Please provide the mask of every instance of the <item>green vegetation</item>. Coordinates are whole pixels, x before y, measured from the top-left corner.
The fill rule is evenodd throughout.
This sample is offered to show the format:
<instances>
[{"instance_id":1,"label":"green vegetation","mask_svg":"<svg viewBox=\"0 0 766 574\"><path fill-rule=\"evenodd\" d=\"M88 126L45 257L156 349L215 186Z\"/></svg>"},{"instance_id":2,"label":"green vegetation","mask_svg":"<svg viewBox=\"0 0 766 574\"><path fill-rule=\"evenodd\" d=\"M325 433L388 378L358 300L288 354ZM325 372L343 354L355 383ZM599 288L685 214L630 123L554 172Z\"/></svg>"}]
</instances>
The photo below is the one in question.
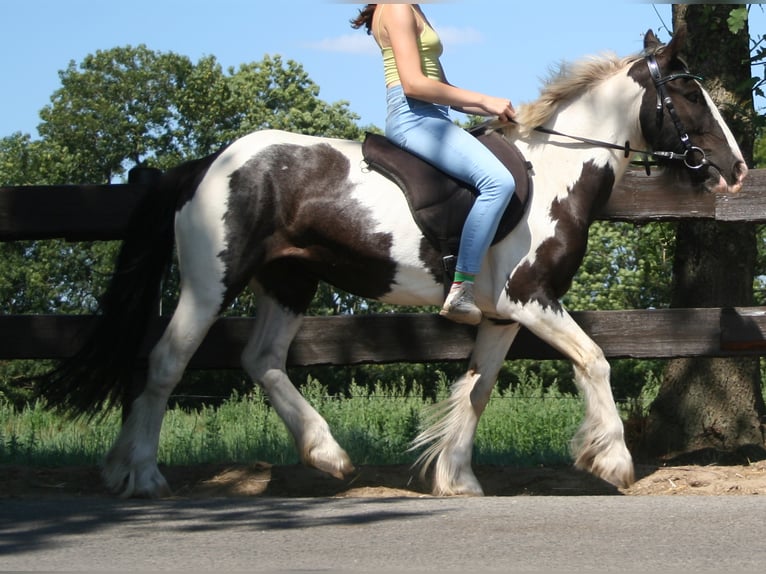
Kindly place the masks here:
<instances>
[{"instance_id":1,"label":"green vegetation","mask_svg":"<svg viewBox=\"0 0 766 574\"><path fill-rule=\"evenodd\" d=\"M260 389L245 396L234 395L217 407L204 406L192 409L173 407L167 411L160 442L159 463L180 465L209 462L251 462L259 460L277 464L297 463L298 457L288 433ZM520 465L555 464L569 461L569 443L582 417L582 404L579 398L550 388L546 390L538 379L532 378L504 391L496 390L479 426L474 457L476 463ZM356 464L394 464L414 462L417 453L407 451L432 400L422 399L422 390L416 383L408 390L403 383L395 389L378 386L371 391L352 383L347 398L329 395L325 386L310 378L301 388L307 398L327 420L340 444L345 447ZM0 463L56 466L79 464L96 464L110 447L121 425L118 410L107 411L98 421L69 420L37 403L18 410L6 403L0 406ZM439 399L445 397L449 389L445 377L436 390Z\"/></svg>"}]
</instances>

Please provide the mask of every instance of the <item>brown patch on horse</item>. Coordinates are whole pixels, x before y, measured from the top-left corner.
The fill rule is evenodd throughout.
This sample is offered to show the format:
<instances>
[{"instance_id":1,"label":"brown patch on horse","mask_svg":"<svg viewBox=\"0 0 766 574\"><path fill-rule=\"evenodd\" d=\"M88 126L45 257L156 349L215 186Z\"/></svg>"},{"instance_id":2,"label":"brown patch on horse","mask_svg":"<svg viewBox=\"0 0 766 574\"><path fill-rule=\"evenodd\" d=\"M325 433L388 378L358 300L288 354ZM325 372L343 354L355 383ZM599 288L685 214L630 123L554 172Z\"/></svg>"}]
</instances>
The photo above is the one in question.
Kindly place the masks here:
<instances>
[{"instance_id":1,"label":"brown patch on horse","mask_svg":"<svg viewBox=\"0 0 766 574\"><path fill-rule=\"evenodd\" d=\"M506 287L506 292L510 300L524 303L535 301L544 307L560 310L559 298L567 292L586 252L589 228L596 212L608 199L615 181L615 175L610 167L597 167L591 161L583 165L581 176L564 199L554 201L551 205L550 214L555 223L555 233L542 242L536 250L535 257L519 266L511 276Z\"/></svg>"},{"instance_id":2,"label":"brown patch on horse","mask_svg":"<svg viewBox=\"0 0 766 574\"><path fill-rule=\"evenodd\" d=\"M259 152L233 173L229 179L228 209L225 216L226 248L221 257L226 267L226 304L254 277L282 304L296 312L304 312L314 295L318 280L329 280L340 288L364 297L377 298L390 291L397 268L390 255L392 238L390 233L372 233L375 223L361 204L351 196L354 185L349 179L350 167L348 158L327 144L304 146L289 144L275 144Z\"/></svg>"}]
</instances>

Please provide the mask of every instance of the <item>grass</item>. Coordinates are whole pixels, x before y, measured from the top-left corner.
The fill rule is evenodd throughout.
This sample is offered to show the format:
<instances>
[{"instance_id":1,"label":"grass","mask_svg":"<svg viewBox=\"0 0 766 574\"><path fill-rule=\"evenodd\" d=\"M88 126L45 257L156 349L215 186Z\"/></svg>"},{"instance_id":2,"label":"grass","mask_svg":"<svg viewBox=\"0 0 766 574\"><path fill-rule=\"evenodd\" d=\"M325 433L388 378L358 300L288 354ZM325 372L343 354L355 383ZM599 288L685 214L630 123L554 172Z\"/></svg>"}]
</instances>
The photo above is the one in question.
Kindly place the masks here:
<instances>
[{"instance_id":1,"label":"grass","mask_svg":"<svg viewBox=\"0 0 766 574\"><path fill-rule=\"evenodd\" d=\"M217 407L203 406L193 409L177 407L167 410L160 440L159 461L170 466L214 462L244 463L259 460L277 464L298 463L297 453L284 426L260 390L256 390L246 396L233 396ZM582 417L582 402L578 397L562 393L532 381L526 381L504 392L495 391L479 425L474 450L474 462L479 463L522 466L564 463L570 460L569 443ZM318 381L310 379L301 389L308 401L326 418L338 442L347 450L355 464L400 464L413 462L417 454L407 451L410 442L417 434L424 412L430 401L422 399L422 391L417 385L408 393L380 385L371 391L352 384L347 397L330 396ZM0 464L55 466L99 463L120 429L120 416L117 410L106 412L99 422L71 421L35 402L19 412L6 404L0 404ZM439 387L438 398L446 396L449 386L444 381Z\"/></svg>"}]
</instances>

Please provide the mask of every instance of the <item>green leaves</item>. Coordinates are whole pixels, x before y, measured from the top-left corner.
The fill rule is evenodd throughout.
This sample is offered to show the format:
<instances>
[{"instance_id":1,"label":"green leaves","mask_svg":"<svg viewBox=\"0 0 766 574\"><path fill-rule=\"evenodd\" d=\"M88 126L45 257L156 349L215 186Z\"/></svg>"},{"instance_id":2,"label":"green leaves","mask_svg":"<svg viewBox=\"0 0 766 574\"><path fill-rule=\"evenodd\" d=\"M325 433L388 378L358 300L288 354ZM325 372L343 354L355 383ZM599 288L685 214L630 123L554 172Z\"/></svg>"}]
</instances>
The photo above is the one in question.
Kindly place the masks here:
<instances>
[{"instance_id":1,"label":"green leaves","mask_svg":"<svg viewBox=\"0 0 766 574\"><path fill-rule=\"evenodd\" d=\"M89 55L79 64L72 63L60 73L61 87L51 96L51 103L40 112L42 122L38 129L46 144L55 146L72 161L62 176L69 183L112 183L136 164L145 164L165 168L185 160L209 154L235 138L257 129L276 128L318 135L358 138L362 133L354 122L359 117L349 111L346 102L330 104L318 99L319 89L298 63L275 56L224 71L213 56L204 57L195 64L187 56L151 51L144 45L112 48Z\"/></svg>"},{"instance_id":2,"label":"green leaves","mask_svg":"<svg viewBox=\"0 0 766 574\"><path fill-rule=\"evenodd\" d=\"M193 65L187 58L171 54L154 53L143 46L129 47L115 48L87 56L78 66L73 61L60 75L62 86L51 97L51 104L42 109L40 115L43 122L38 129L44 139L58 145L76 159L76 168L69 173L69 183L108 183L134 165L150 157L172 150L172 138L174 107L173 94Z\"/></svg>"},{"instance_id":3,"label":"green leaves","mask_svg":"<svg viewBox=\"0 0 766 574\"><path fill-rule=\"evenodd\" d=\"M743 29L748 21L748 7L743 5L732 9L727 20L728 27L732 34L736 34Z\"/></svg>"},{"instance_id":4,"label":"green leaves","mask_svg":"<svg viewBox=\"0 0 766 574\"><path fill-rule=\"evenodd\" d=\"M644 226L615 222L596 222L591 226L588 246L584 260L564 301L568 308L579 310L594 310L644 308L668 306L670 287L669 281L672 274L672 255L674 236L672 227L667 224L652 223Z\"/></svg>"}]
</instances>

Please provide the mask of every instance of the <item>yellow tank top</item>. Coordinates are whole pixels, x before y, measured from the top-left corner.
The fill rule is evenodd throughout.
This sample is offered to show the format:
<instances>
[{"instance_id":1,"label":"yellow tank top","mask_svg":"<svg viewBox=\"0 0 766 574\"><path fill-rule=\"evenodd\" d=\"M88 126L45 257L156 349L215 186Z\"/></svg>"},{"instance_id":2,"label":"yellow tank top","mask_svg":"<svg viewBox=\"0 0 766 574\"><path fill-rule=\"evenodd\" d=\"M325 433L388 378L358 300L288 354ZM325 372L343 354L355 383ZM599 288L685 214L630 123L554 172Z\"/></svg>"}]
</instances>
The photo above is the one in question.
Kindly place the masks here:
<instances>
[{"instance_id":1,"label":"yellow tank top","mask_svg":"<svg viewBox=\"0 0 766 574\"><path fill-rule=\"evenodd\" d=\"M429 78L441 81L443 80L442 69L439 59L443 51L443 47L440 39L436 31L425 21L416 14L416 18L421 21L423 25L423 29L417 40L417 43L421 61L421 68L424 75ZM384 47L380 46L383 58L385 83L387 87L400 81L395 61L393 50L390 46Z\"/></svg>"}]
</instances>

